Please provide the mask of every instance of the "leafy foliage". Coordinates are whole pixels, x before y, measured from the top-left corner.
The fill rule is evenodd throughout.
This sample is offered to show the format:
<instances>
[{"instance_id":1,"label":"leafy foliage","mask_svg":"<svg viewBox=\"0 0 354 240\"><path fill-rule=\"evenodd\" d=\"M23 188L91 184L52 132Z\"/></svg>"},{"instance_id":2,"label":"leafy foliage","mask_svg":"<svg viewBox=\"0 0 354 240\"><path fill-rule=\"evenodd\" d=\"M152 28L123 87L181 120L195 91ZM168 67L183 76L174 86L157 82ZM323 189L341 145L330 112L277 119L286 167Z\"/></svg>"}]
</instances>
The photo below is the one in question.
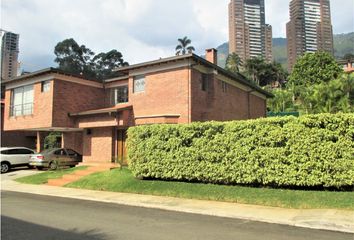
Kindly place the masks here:
<instances>
[{"instance_id":1,"label":"leafy foliage","mask_svg":"<svg viewBox=\"0 0 354 240\"><path fill-rule=\"evenodd\" d=\"M195 51L195 49L192 45L191 47L190 45L192 41L186 36L183 38L178 39L179 44L177 45L175 51L176 49L176 55L185 55L187 53L191 53Z\"/></svg>"},{"instance_id":2,"label":"leafy foliage","mask_svg":"<svg viewBox=\"0 0 354 240\"><path fill-rule=\"evenodd\" d=\"M240 71L240 67L242 67L243 63L241 59L236 53L231 53L233 54L229 54L226 61L225 69L231 72L235 73L239 73Z\"/></svg>"},{"instance_id":3,"label":"leafy foliage","mask_svg":"<svg viewBox=\"0 0 354 240\"><path fill-rule=\"evenodd\" d=\"M50 149L58 147L62 146L61 145L60 139L61 137L61 133L59 132L50 132L44 139L44 149Z\"/></svg>"},{"instance_id":4,"label":"leafy foliage","mask_svg":"<svg viewBox=\"0 0 354 240\"><path fill-rule=\"evenodd\" d=\"M326 83L340 76L343 71L339 66L334 58L330 54L326 52L319 51L314 53L307 53L298 59L294 67L292 72L289 77L289 84L295 86L312 86L313 84Z\"/></svg>"},{"instance_id":5,"label":"leafy foliage","mask_svg":"<svg viewBox=\"0 0 354 240\"><path fill-rule=\"evenodd\" d=\"M59 63L59 69L75 74L84 76L90 79L96 79L100 80L111 77L113 69L119 67L129 65L128 63L124 61L121 53L116 50L112 50L106 53L102 53L96 54L84 45L79 45L74 39L70 38L62 41L57 44L54 50L56 57L55 62Z\"/></svg>"},{"instance_id":6,"label":"leafy foliage","mask_svg":"<svg viewBox=\"0 0 354 240\"><path fill-rule=\"evenodd\" d=\"M320 186L337 188L354 185L354 154L353 150L354 114L323 114L305 116L298 118L290 117L252 120L221 123L217 122L195 123L188 125L162 125L140 126L129 129L128 146L129 150L130 168L136 177L143 177L170 180L181 180L225 184L249 184L279 186L316 187Z\"/></svg>"},{"instance_id":7,"label":"leafy foliage","mask_svg":"<svg viewBox=\"0 0 354 240\"><path fill-rule=\"evenodd\" d=\"M256 83L261 86L274 85L278 85L282 86L285 84L288 74L279 63L274 62L272 63L267 63L263 58L257 57L259 58L255 58L247 59L244 64L244 71L245 75L246 75Z\"/></svg>"},{"instance_id":8,"label":"leafy foliage","mask_svg":"<svg viewBox=\"0 0 354 240\"><path fill-rule=\"evenodd\" d=\"M268 109L272 112L289 112L298 110L294 107L294 105L292 99L293 95L292 92L286 89L275 89L270 92L275 96L272 98L267 100L267 105Z\"/></svg>"}]
</instances>

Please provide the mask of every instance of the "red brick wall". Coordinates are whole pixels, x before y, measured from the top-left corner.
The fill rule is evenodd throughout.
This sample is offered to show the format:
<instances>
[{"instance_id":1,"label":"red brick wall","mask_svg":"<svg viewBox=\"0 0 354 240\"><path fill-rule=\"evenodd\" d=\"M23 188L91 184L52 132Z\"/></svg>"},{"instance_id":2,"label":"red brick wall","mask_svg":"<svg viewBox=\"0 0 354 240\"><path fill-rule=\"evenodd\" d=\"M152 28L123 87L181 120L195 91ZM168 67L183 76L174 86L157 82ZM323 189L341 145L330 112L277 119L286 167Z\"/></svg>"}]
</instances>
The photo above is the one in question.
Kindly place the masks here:
<instances>
[{"instance_id":1,"label":"red brick wall","mask_svg":"<svg viewBox=\"0 0 354 240\"><path fill-rule=\"evenodd\" d=\"M251 94L250 97L250 118L255 119L253 118L265 117L266 115L266 100L263 99L257 96Z\"/></svg>"},{"instance_id":2,"label":"red brick wall","mask_svg":"<svg viewBox=\"0 0 354 240\"><path fill-rule=\"evenodd\" d=\"M226 92L223 92L222 81L216 78L214 74L207 74L209 84L208 91L202 91L202 73L194 69L192 72L192 80L191 84L192 94L191 99L192 97L192 121L207 121L214 120L219 121L240 120L249 118L248 101L249 101L248 92L230 84L226 84ZM250 95L250 116L253 118L265 116L265 100L262 99L256 96Z\"/></svg>"},{"instance_id":3,"label":"red brick wall","mask_svg":"<svg viewBox=\"0 0 354 240\"><path fill-rule=\"evenodd\" d=\"M32 115L12 117L10 115L11 93L12 90L7 90L5 94L5 110L4 117L5 115L4 128L5 131L10 130L16 130L38 128L51 127L52 125L53 93L53 82L52 80L50 91L43 93L41 91L41 83L34 83L34 106Z\"/></svg>"},{"instance_id":4,"label":"red brick wall","mask_svg":"<svg viewBox=\"0 0 354 240\"><path fill-rule=\"evenodd\" d=\"M110 163L112 159L113 145L113 141L114 137L113 132L113 127L108 127L106 128L95 128L91 129L91 133L89 136L85 130L83 136L83 161L87 163L93 162L96 163L100 162L103 163Z\"/></svg>"},{"instance_id":5,"label":"red brick wall","mask_svg":"<svg viewBox=\"0 0 354 240\"><path fill-rule=\"evenodd\" d=\"M83 132L64 132L63 135L62 143L62 147L72 149L81 154L83 153Z\"/></svg>"},{"instance_id":6,"label":"red brick wall","mask_svg":"<svg viewBox=\"0 0 354 240\"><path fill-rule=\"evenodd\" d=\"M189 88L188 81L190 72L187 67L173 70L156 72L154 73L145 75L145 92L133 93L133 78L129 78L129 101L133 106L134 116L137 117L155 115L180 114L178 121L178 123L188 123L188 107L189 97L188 99ZM156 122L156 120L146 119L149 123L151 121Z\"/></svg>"},{"instance_id":7,"label":"red brick wall","mask_svg":"<svg viewBox=\"0 0 354 240\"><path fill-rule=\"evenodd\" d=\"M67 115L70 113L75 113L88 110L98 109L104 107L104 88L99 88L93 87L71 82L60 80L55 80L54 83L53 106L53 126L58 127L75 127L75 123L74 118L71 118Z\"/></svg>"}]
</instances>

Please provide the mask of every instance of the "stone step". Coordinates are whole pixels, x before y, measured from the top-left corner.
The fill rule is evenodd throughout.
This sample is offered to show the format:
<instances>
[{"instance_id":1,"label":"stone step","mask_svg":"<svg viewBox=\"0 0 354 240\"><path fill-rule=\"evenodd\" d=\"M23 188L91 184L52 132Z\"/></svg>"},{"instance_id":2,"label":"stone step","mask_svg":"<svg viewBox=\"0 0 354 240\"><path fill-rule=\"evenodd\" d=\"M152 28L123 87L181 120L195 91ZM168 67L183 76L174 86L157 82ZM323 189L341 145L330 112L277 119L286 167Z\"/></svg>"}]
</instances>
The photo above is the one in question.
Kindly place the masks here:
<instances>
[{"instance_id":1,"label":"stone step","mask_svg":"<svg viewBox=\"0 0 354 240\"><path fill-rule=\"evenodd\" d=\"M120 168L121 166L120 164L116 163L108 163L92 162L82 162L77 166L81 166L98 167L106 167L112 169L116 168Z\"/></svg>"},{"instance_id":2,"label":"stone step","mask_svg":"<svg viewBox=\"0 0 354 240\"><path fill-rule=\"evenodd\" d=\"M73 182L73 181L77 181L79 179L83 177L83 176L72 174L65 174L67 175L63 175L62 178L64 180L69 180Z\"/></svg>"},{"instance_id":3,"label":"stone step","mask_svg":"<svg viewBox=\"0 0 354 240\"><path fill-rule=\"evenodd\" d=\"M76 171L72 173L72 175L81 176L86 176L94 173L98 171L96 170L78 170L80 171Z\"/></svg>"},{"instance_id":4,"label":"stone step","mask_svg":"<svg viewBox=\"0 0 354 240\"><path fill-rule=\"evenodd\" d=\"M65 179L49 179L47 185L52 186L58 186L60 187L65 185L73 181Z\"/></svg>"}]
</instances>

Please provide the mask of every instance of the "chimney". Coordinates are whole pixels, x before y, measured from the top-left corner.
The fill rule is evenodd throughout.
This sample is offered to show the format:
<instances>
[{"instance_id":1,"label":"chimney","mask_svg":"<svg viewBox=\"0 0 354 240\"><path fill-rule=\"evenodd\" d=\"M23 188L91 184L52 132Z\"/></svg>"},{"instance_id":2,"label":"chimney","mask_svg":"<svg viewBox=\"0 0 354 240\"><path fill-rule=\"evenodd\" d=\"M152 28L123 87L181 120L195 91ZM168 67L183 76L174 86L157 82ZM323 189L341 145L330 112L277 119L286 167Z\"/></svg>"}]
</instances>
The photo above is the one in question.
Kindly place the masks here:
<instances>
[{"instance_id":1,"label":"chimney","mask_svg":"<svg viewBox=\"0 0 354 240\"><path fill-rule=\"evenodd\" d=\"M217 50L213 48L209 49L206 49L206 60L216 65L217 65Z\"/></svg>"}]
</instances>

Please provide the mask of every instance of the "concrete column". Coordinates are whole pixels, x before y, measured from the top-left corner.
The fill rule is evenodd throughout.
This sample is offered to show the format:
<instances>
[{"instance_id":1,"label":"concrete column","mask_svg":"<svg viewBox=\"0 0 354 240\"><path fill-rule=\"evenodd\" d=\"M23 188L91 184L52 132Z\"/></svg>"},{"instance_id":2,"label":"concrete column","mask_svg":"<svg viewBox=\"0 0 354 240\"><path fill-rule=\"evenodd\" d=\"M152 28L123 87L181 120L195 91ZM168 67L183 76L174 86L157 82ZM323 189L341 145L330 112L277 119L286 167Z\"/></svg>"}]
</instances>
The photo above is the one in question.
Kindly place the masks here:
<instances>
[{"instance_id":1,"label":"concrete column","mask_svg":"<svg viewBox=\"0 0 354 240\"><path fill-rule=\"evenodd\" d=\"M36 150L38 153L41 152L42 149L41 144L42 146L41 141L41 134L38 130L37 132L37 137L36 146Z\"/></svg>"}]
</instances>

